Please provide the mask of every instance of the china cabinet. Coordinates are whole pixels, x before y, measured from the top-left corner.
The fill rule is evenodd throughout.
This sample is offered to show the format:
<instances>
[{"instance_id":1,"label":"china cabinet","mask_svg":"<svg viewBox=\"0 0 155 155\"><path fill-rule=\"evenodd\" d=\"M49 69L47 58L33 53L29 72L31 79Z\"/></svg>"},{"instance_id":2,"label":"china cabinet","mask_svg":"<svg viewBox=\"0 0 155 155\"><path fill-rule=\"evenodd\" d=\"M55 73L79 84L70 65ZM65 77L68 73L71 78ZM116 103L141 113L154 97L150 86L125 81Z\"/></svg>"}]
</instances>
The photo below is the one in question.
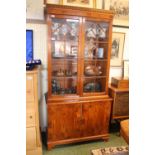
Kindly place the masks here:
<instances>
[{"instance_id":1,"label":"china cabinet","mask_svg":"<svg viewBox=\"0 0 155 155\"><path fill-rule=\"evenodd\" d=\"M47 98L48 116L47 141L48 150L58 144L65 144L75 142L86 141L84 140L102 139L107 140L109 137L108 131L112 99L108 95L108 87L110 55L111 49L112 27L113 12L93 9L74 7L55 5L46 5L46 17L48 28L48 94Z\"/></svg>"}]
</instances>

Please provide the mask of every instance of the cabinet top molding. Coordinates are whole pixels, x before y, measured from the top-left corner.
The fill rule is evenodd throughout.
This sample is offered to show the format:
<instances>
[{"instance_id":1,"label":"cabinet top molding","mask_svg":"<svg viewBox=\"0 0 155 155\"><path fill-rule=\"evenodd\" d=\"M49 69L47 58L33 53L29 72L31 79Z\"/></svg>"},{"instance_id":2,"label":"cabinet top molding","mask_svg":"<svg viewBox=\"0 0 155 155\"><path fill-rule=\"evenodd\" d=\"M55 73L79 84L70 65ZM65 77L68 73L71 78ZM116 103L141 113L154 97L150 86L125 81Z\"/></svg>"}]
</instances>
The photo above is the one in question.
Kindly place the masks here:
<instances>
[{"instance_id":1,"label":"cabinet top molding","mask_svg":"<svg viewBox=\"0 0 155 155\"><path fill-rule=\"evenodd\" d=\"M114 12L113 11L100 9L90 8L77 7L71 6L59 5L51 4L47 4L45 8L45 13L48 14L57 14L62 15L60 14L71 15L75 16L88 17L93 17L107 19L113 19L114 16Z\"/></svg>"}]
</instances>

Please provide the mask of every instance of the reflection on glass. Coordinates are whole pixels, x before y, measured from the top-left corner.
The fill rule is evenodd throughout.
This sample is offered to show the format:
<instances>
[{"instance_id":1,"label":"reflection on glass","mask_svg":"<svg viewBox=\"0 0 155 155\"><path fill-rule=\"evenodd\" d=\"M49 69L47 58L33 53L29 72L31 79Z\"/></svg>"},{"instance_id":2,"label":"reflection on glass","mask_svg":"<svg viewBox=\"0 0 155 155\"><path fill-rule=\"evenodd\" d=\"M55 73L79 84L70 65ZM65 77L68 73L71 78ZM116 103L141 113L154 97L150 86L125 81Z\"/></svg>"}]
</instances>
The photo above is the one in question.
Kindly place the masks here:
<instances>
[{"instance_id":1,"label":"reflection on glass","mask_svg":"<svg viewBox=\"0 0 155 155\"><path fill-rule=\"evenodd\" d=\"M108 30L107 32L108 28L108 23L104 23L98 22L94 23L94 22L87 21L86 24L86 30L85 32L86 40L92 39L100 41L103 41L107 39L107 34Z\"/></svg>"},{"instance_id":2,"label":"reflection on glass","mask_svg":"<svg viewBox=\"0 0 155 155\"><path fill-rule=\"evenodd\" d=\"M79 20L67 19L62 19L52 18L52 25L51 30L52 28L52 34L51 39L52 45L51 50L52 48L52 73L51 71L52 77L51 85L52 89L52 95L77 94L77 64L78 50L79 30Z\"/></svg>"},{"instance_id":3,"label":"reflection on glass","mask_svg":"<svg viewBox=\"0 0 155 155\"><path fill-rule=\"evenodd\" d=\"M76 89L77 91L76 85L76 81L77 83L76 79L70 78L64 80L60 79L53 79L52 82L52 92L54 95L58 95L71 94L76 94Z\"/></svg>"},{"instance_id":4,"label":"reflection on glass","mask_svg":"<svg viewBox=\"0 0 155 155\"><path fill-rule=\"evenodd\" d=\"M108 41L107 35L108 37L108 23L100 22L96 22L86 21L85 30L85 40L84 59L84 71L83 76L84 74L83 91L86 93L104 92L105 91L106 79L107 58L108 44L107 39Z\"/></svg>"},{"instance_id":5,"label":"reflection on glass","mask_svg":"<svg viewBox=\"0 0 155 155\"><path fill-rule=\"evenodd\" d=\"M95 82L92 80L93 81L88 81L87 83L87 80L84 84L84 92L102 92L102 86L101 82Z\"/></svg>"},{"instance_id":6,"label":"reflection on glass","mask_svg":"<svg viewBox=\"0 0 155 155\"><path fill-rule=\"evenodd\" d=\"M87 65L85 68L85 75L88 76L97 76L102 75L102 71L101 68L102 68L99 64L98 66L92 65Z\"/></svg>"},{"instance_id":7,"label":"reflection on glass","mask_svg":"<svg viewBox=\"0 0 155 155\"><path fill-rule=\"evenodd\" d=\"M52 34L53 32L52 40L71 40L78 41L79 25L79 21L77 20L73 20L65 19L67 20L61 19L53 19L52 22L53 23L52 26Z\"/></svg>"}]
</instances>

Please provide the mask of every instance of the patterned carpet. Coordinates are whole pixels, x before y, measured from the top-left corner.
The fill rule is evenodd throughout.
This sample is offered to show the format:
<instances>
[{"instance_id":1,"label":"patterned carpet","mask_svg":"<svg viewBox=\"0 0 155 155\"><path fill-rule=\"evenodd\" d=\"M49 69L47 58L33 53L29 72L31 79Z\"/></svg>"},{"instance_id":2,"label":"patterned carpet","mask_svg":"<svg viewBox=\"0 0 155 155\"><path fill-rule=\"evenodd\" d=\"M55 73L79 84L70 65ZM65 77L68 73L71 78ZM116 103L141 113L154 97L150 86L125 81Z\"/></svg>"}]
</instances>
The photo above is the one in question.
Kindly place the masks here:
<instances>
[{"instance_id":1,"label":"patterned carpet","mask_svg":"<svg viewBox=\"0 0 155 155\"><path fill-rule=\"evenodd\" d=\"M91 150L96 149L109 147L126 146L127 146L127 144L122 137L119 136L118 132L116 133L112 133L110 134L110 138L108 142L105 142L101 140L97 141L92 141L80 143L78 143L67 145L63 145L57 146L54 148L48 151L44 145L43 150L43 155L91 155Z\"/></svg>"},{"instance_id":2,"label":"patterned carpet","mask_svg":"<svg viewBox=\"0 0 155 155\"><path fill-rule=\"evenodd\" d=\"M94 155L129 155L129 147L127 146L123 146L119 147L111 147L105 148L95 149L91 151L91 154Z\"/></svg>"}]
</instances>

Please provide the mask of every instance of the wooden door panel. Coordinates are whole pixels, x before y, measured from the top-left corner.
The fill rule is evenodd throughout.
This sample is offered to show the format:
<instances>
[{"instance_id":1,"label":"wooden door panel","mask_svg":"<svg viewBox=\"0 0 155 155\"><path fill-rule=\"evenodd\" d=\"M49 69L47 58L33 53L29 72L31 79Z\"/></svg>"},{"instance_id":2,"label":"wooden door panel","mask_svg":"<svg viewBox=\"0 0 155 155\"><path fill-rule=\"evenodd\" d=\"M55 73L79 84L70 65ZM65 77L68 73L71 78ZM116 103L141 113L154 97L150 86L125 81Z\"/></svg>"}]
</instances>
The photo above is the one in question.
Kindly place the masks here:
<instances>
[{"instance_id":1,"label":"wooden door panel","mask_svg":"<svg viewBox=\"0 0 155 155\"><path fill-rule=\"evenodd\" d=\"M93 102L83 103L82 110L83 119L82 126L82 136L86 137L91 136L100 135L108 133L108 128L109 124L110 114L111 105L110 101L95 101L97 102Z\"/></svg>"},{"instance_id":2,"label":"wooden door panel","mask_svg":"<svg viewBox=\"0 0 155 155\"><path fill-rule=\"evenodd\" d=\"M72 104L64 104L54 105L48 106L48 139L55 141L58 140L62 140L67 139L80 137L80 130L79 123L81 116L80 109L81 107L79 103L76 103Z\"/></svg>"}]
</instances>

